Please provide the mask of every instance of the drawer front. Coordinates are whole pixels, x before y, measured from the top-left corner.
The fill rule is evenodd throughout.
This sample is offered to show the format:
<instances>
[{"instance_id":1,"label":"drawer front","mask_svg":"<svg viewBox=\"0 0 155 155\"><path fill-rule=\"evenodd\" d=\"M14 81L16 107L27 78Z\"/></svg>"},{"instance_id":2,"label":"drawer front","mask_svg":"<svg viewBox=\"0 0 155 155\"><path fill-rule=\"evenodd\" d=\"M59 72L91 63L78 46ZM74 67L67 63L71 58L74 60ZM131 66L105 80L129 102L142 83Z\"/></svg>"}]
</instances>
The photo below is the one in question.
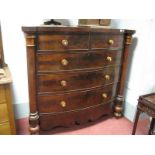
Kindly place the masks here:
<instances>
[{"instance_id":1,"label":"drawer front","mask_svg":"<svg viewBox=\"0 0 155 155\"><path fill-rule=\"evenodd\" d=\"M44 54L38 54L37 57L37 70L40 72L49 72L58 71L69 70L78 69L76 70L82 69L101 68L102 68L105 66L119 64L121 60L121 51L95 51L97 52L92 52L74 53L66 53Z\"/></svg>"},{"instance_id":2,"label":"drawer front","mask_svg":"<svg viewBox=\"0 0 155 155\"><path fill-rule=\"evenodd\" d=\"M118 82L119 72L119 67L107 67L103 70L91 71L79 72L75 72L66 74L59 72L61 73L45 74L41 74L37 76L37 80L38 92L57 92L74 90L81 89L90 88L107 84L114 83Z\"/></svg>"},{"instance_id":3,"label":"drawer front","mask_svg":"<svg viewBox=\"0 0 155 155\"><path fill-rule=\"evenodd\" d=\"M0 104L0 123L3 123L9 120L8 115L8 113L7 104L3 103L5 104Z\"/></svg>"},{"instance_id":4,"label":"drawer front","mask_svg":"<svg viewBox=\"0 0 155 155\"><path fill-rule=\"evenodd\" d=\"M55 50L53 51L60 50L71 50L75 49L73 50L84 49L88 49L89 45L89 35L87 34L82 34L78 35L80 34L64 35L59 35L55 34L51 35L42 34L41 36L41 33L38 37L38 50Z\"/></svg>"},{"instance_id":5,"label":"drawer front","mask_svg":"<svg viewBox=\"0 0 155 155\"><path fill-rule=\"evenodd\" d=\"M5 86L4 85L0 85L0 104L5 102L6 101L5 92Z\"/></svg>"},{"instance_id":6,"label":"drawer front","mask_svg":"<svg viewBox=\"0 0 155 155\"><path fill-rule=\"evenodd\" d=\"M38 96L38 104L39 112L42 113L54 113L68 111L80 109L99 104L107 103L109 101L114 97L116 88L112 85L108 85L103 88L100 88L91 90L74 92L70 93L58 94L50 95Z\"/></svg>"},{"instance_id":7,"label":"drawer front","mask_svg":"<svg viewBox=\"0 0 155 155\"><path fill-rule=\"evenodd\" d=\"M112 103L107 103L109 104L104 104L95 106L90 108L84 109L78 111L72 112L67 112L59 114L53 115L47 114L49 115L40 115L40 120L39 118L40 124L40 128L42 131L46 131L52 129L59 129L63 128L70 127L82 124L92 121L94 121L103 117L108 116L112 116Z\"/></svg>"},{"instance_id":8,"label":"drawer front","mask_svg":"<svg viewBox=\"0 0 155 155\"><path fill-rule=\"evenodd\" d=\"M3 123L5 124L0 124L0 135L10 135L11 133L10 124L8 123Z\"/></svg>"},{"instance_id":9,"label":"drawer front","mask_svg":"<svg viewBox=\"0 0 155 155\"><path fill-rule=\"evenodd\" d=\"M123 40L124 36L123 35L119 35L103 34L93 34L91 37L91 49L95 49L110 48L122 48L123 46Z\"/></svg>"}]
</instances>

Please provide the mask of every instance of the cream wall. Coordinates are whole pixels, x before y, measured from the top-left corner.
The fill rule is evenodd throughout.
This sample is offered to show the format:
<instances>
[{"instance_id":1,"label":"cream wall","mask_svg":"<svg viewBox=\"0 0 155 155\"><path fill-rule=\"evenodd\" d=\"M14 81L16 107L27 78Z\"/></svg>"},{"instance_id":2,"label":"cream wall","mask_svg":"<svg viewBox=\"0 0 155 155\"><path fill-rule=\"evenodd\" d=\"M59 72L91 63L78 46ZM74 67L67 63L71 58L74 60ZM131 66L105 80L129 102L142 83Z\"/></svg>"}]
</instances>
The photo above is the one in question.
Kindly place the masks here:
<instances>
[{"instance_id":1,"label":"cream wall","mask_svg":"<svg viewBox=\"0 0 155 155\"><path fill-rule=\"evenodd\" d=\"M111 25L114 28L122 28L135 29L136 31L134 42L134 44L132 47L133 52L132 59L128 71L129 76L127 79L126 88L125 95L126 93L125 115L128 119L133 120L136 107L137 101L139 95L155 91L155 72L153 72L155 65L155 51L154 47L155 25L155 20L129 20L121 19L122 20L113 19ZM13 79L14 101L14 105L16 113L16 118L27 117L29 112L28 97L27 69L26 64L26 53L24 36L20 26L25 25L39 25L44 21L41 19L27 19L29 20L23 19L20 20L16 19L10 20L9 18L5 20L1 20L5 57L6 62L9 66L12 74ZM78 21L76 18L71 20L61 20L64 24L69 25L77 25Z\"/></svg>"},{"instance_id":2,"label":"cream wall","mask_svg":"<svg viewBox=\"0 0 155 155\"><path fill-rule=\"evenodd\" d=\"M155 74L154 70L155 66L155 48L154 44L155 38L154 40L155 32L155 20L149 19L151 20L113 20L112 25L113 27L129 29L133 29L136 30L136 34L134 35L133 44L131 48L133 55L131 55L132 59L132 60L128 69L128 75L127 79L125 92L126 96L125 109L125 116L129 119L133 121L137 103L138 96L143 94L148 93L155 91Z\"/></svg>"}]
</instances>

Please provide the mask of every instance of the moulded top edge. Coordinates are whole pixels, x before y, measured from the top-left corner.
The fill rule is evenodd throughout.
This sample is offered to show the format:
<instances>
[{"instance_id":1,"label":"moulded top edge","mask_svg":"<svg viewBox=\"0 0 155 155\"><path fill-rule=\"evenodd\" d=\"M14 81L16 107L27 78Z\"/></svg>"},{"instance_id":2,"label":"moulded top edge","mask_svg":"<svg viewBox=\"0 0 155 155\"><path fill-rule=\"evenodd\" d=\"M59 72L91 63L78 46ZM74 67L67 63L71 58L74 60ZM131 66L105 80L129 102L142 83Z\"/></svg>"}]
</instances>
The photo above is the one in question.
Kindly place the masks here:
<instances>
[{"instance_id":1,"label":"moulded top edge","mask_svg":"<svg viewBox=\"0 0 155 155\"><path fill-rule=\"evenodd\" d=\"M101 33L118 33L122 34L126 33L133 34L135 33L135 30L118 29L107 28L99 27L81 26L72 27L66 26L23 26L22 29L25 33L29 33L42 32L57 32L55 31L64 32L86 32Z\"/></svg>"}]
</instances>

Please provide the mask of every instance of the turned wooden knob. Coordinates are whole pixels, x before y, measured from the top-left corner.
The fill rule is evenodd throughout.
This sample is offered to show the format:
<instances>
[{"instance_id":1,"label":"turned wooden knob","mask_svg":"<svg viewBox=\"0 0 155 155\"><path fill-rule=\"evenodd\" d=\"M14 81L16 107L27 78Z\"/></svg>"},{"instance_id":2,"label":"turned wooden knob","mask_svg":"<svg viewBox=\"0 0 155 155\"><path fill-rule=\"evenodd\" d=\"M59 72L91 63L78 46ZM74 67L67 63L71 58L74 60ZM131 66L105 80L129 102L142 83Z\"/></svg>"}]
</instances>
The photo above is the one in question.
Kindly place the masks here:
<instances>
[{"instance_id":1,"label":"turned wooden knob","mask_svg":"<svg viewBox=\"0 0 155 155\"><path fill-rule=\"evenodd\" d=\"M67 86L67 82L64 80L63 79L60 83L62 87L66 87Z\"/></svg>"},{"instance_id":2,"label":"turned wooden knob","mask_svg":"<svg viewBox=\"0 0 155 155\"><path fill-rule=\"evenodd\" d=\"M105 100L108 96L106 93L103 93L102 96Z\"/></svg>"},{"instance_id":3,"label":"turned wooden knob","mask_svg":"<svg viewBox=\"0 0 155 155\"><path fill-rule=\"evenodd\" d=\"M114 44L114 40L110 39L109 38L108 42L111 46L112 45Z\"/></svg>"},{"instance_id":4,"label":"turned wooden knob","mask_svg":"<svg viewBox=\"0 0 155 155\"><path fill-rule=\"evenodd\" d=\"M115 112L119 113L122 112L123 108L122 106L115 106Z\"/></svg>"},{"instance_id":5,"label":"turned wooden knob","mask_svg":"<svg viewBox=\"0 0 155 155\"><path fill-rule=\"evenodd\" d=\"M107 56L106 60L110 62L112 62L112 57L108 56Z\"/></svg>"},{"instance_id":6,"label":"turned wooden knob","mask_svg":"<svg viewBox=\"0 0 155 155\"><path fill-rule=\"evenodd\" d=\"M65 101L61 101L60 104L62 107L66 107L66 102Z\"/></svg>"},{"instance_id":7,"label":"turned wooden knob","mask_svg":"<svg viewBox=\"0 0 155 155\"><path fill-rule=\"evenodd\" d=\"M62 40L62 45L64 46L68 46L68 40L64 40L66 39Z\"/></svg>"},{"instance_id":8,"label":"turned wooden knob","mask_svg":"<svg viewBox=\"0 0 155 155\"><path fill-rule=\"evenodd\" d=\"M69 62L68 63L67 59L63 59L62 58L61 63L63 66L67 66Z\"/></svg>"},{"instance_id":9,"label":"turned wooden knob","mask_svg":"<svg viewBox=\"0 0 155 155\"><path fill-rule=\"evenodd\" d=\"M105 75L105 79L108 80L110 80L110 75Z\"/></svg>"}]
</instances>

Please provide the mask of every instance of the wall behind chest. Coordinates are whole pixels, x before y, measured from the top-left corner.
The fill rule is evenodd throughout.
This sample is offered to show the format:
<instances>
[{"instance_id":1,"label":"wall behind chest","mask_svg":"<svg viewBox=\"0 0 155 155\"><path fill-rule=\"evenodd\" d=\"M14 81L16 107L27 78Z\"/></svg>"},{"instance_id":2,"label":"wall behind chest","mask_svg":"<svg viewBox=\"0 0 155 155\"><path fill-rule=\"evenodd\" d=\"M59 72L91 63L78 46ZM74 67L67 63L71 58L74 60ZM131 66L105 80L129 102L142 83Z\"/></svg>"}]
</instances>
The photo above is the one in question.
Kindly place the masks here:
<instances>
[{"instance_id":1,"label":"wall behind chest","mask_svg":"<svg viewBox=\"0 0 155 155\"><path fill-rule=\"evenodd\" d=\"M114 28L123 28L132 29L136 30L135 39L133 40L135 45L131 46L135 53L131 56L132 58L131 65L130 63L128 74L129 76L126 85L126 101L125 116L131 120L133 120L134 114L136 107L138 96L145 93L149 93L151 91L155 91L155 73L153 72L155 64L155 54L153 44L154 44L155 28L155 20L118 20L114 19L116 20L112 20L111 26ZM3 40L3 44L6 63L9 65L13 78L14 102L15 109L16 113L16 118L27 117L29 112L28 95L27 70L25 42L23 33L21 30L21 26L26 25L32 26L33 25L39 25L44 21L41 19L9 19L11 18L5 20L1 20ZM71 20L61 20L64 24L71 25L77 25L78 21L76 18Z\"/></svg>"},{"instance_id":2,"label":"wall behind chest","mask_svg":"<svg viewBox=\"0 0 155 155\"><path fill-rule=\"evenodd\" d=\"M112 25L113 27L129 29L135 29L137 33L133 36L136 38L134 38L132 47L133 55L131 55L132 59L130 63L130 65L128 69L128 75L126 84L126 88L125 92L126 96L125 111L125 115L128 119L132 120L134 119L134 115L136 108L138 96L141 95L152 92L155 92L155 74L154 70L155 62L154 41L155 31L155 20L113 20Z\"/></svg>"}]
</instances>

